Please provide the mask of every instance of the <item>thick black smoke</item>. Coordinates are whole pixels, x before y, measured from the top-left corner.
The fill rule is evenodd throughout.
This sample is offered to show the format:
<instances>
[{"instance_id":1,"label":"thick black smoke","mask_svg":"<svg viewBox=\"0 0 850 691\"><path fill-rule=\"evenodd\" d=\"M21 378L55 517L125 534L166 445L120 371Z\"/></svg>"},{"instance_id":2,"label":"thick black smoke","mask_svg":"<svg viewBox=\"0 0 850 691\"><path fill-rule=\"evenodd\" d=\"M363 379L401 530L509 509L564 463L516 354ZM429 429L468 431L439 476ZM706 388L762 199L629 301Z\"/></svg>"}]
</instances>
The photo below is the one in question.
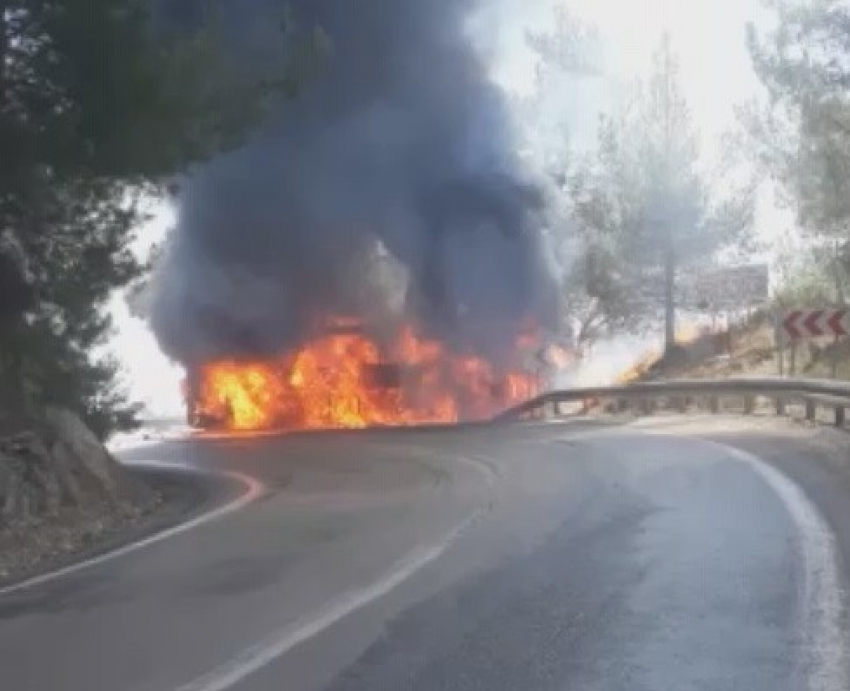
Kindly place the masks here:
<instances>
[{"instance_id":1,"label":"thick black smoke","mask_svg":"<svg viewBox=\"0 0 850 691\"><path fill-rule=\"evenodd\" d=\"M542 257L535 219L542 203L537 189L521 176L502 93L489 80L465 33L474 0L297 0L291 4L301 25L319 25L330 38L333 51L315 82L248 146L211 164L185 184L177 229L156 279L151 322L165 352L185 363L216 357L281 351L308 337L319 315L362 313L370 306L357 303L355 258L377 239L409 270L408 307L424 329L465 348L492 349L510 342L526 316L545 323L552 317L553 292ZM263 40L280 4L269 0L226 1L224 21L246 50ZM192 1L170 0L167 5L191 22Z\"/></svg>"}]
</instances>

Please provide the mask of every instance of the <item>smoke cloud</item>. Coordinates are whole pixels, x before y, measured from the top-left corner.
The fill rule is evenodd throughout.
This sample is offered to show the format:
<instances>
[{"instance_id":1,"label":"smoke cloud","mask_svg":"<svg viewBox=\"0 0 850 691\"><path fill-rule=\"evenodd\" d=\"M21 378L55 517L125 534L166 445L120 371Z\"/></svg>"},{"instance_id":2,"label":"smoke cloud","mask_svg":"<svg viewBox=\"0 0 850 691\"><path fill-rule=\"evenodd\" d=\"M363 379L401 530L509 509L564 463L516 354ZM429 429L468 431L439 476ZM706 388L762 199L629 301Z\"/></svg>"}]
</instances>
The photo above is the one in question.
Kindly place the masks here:
<instances>
[{"instance_id":1,"label":"smoke cloud","mask_svg":"<svg viewBox=\"0 0 850 691\"><path fill-rule=\"evenodd\" d=\"M277 353L314 335L317 317L342 314L369 316L376 306L358 286L368 281L366 257L379 245L405 269L405 308L424 330L462 348L497 355L530 316L546 327L554 318L554 290L546 268L538 232L543 205L542 194L519 162L504 98L474 50L466 29L477 4L474 0L296 0L290 3L301 25L320 26L329 37L333 52L315 80L247 145L212 162L188 180L182 190L178 224L154 278L151 323L164 352L184 364L212 358ZM269 0L223 2L223 21L246 52L268 38L268 28L278 15L279 3ZM175 18L185 23L197 14L197 0L168 0Z\"/></svg>"}]
</instances>

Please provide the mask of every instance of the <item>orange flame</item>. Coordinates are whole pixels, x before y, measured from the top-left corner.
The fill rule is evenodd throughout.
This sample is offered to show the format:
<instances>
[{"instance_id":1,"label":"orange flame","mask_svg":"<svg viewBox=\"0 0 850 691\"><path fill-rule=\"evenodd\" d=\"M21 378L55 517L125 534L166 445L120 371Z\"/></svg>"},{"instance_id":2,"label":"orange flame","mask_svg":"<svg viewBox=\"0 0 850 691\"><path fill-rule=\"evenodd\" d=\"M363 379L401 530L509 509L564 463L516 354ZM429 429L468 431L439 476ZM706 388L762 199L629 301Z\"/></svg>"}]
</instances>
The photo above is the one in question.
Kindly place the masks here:
<instances>
[{"instance_id":1,"label":"orange flame","mask_svg":"<svg viewBox=\"0 0 850 691\"><path fill-rule=\"evenodd\" d=\"M450 423L485 418L506 407L526 400L537 392L537 378L518 368L505 373L483 358L451 354L439 341L422 338L410 327L404 327L390 345L382 350L374 340L353 330L320 337L295 352L267 360L250 362L225 361L206 364L197 372L197 386L189 403L193 419L233 430L248 431L275 429L322 429Z\"/></svg>"},{"instance_id":2,"label":"orange flame","mask_svg":"<svg viewBox=\"0 0 850 691\"><path fill-rule=\"evenodd\" d=\"M626 370L618 375L615 380L615 384L626 385L638 382L645 377L650 370L659 360L663 353L663 349L659 347L645 353L632 365ZM696 341L703 333L699 327L693 324L685 324L676 329L675 341L679 345L688 345Z\"/></svg>"},{"instance_id":3,"label":"orange flame","mask_svg":"<svg viewBox=\"0 0 850 691\"><path fill-rule=\"evenodd\" d=\"M558 345L554 344L547 349L546 354L548 360L556 369L565 369L571 365L576 359L574 354Z\"/></svg>"}]
</instances>

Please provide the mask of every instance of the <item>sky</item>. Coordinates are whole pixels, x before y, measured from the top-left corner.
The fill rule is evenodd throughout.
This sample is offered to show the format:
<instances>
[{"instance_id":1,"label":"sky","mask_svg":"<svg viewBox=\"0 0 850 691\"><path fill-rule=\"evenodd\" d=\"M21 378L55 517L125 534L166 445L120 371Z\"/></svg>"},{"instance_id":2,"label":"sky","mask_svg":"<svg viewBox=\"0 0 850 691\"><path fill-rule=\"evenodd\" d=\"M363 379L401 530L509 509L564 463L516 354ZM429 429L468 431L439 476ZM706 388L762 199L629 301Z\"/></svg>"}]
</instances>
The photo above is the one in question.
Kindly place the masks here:
<instances>
[{"instance_id":1,"label":"sky","mask_svg":"<svg viewBox=\"0 0 850 691\"><path fill-rule=\"evenodd\" d=\"M630 80L645 78L649 71L652 55L664 30L668 30L681 62L682 85L693 112L697 126L707 144L735 124L735 106L752 95L758 86L745 45L745 34L748 21L764 21L760 0L526 0L523 9L519 11L521 0L511 0L502 4L499 28L501 49L498 53L497 77L507 88L523 92L533 88L534 57L525 44L526 31L544 31L552 25L552 10L562 7L598 28L603 38L607 72L604 78L612 91L620 89ZM585 110L593 112L598 104L592 104Z\"/></svg>"},{"instance_id":2,"label":"sky","mask_svg":"<svg viewBox=\"0 0 850 691\"><path fill-rule=\"evenodd\" d=\"M493 65L494 79L513 92L526 93L533 88L535 62L525 40L527 31L541 31L552 25L552 11L561 5L598 28L604 40L608 70L602 82L602 92L614 93L629 81L647 76L653 50L666 27L680 56L682 83L705 147L712 148L719 137L735 124L735 107L754 93L757 85L746 50L744 38L747 21L761 19L758 0L484 0L486 21L476 24ZM145 323L130 316L122 296L115 296L110 306L117 331L108 348L123 364L126 382L132 396L144 404L150 417L178 416L184 414L180 393L181 370L162 355ZM564 94L565 103L576 118L576 130L580 132L583 123L593 122L604 103L596 89ZM174 222L174 209L161 205L152 221L139 230L138 248L140 252L161 239Z\"/></svg>"},{"instance_id":3,"label":"sky","mask_svg":"<svg viewBox=\"0 0 850 691\"><path fill-rule=\"evenodd\" d=\"M145 405L145 417L178 417L184 414L180 388L183 377L182 369L168 360L161 352L154 336L146 322L131 315L123 294L116 293L110 302L108 309L113 319L116 332L106 348L106 352L117 357L122 364L125 383L133 399ZM134 249L141 255L146 256L152 246L162 240L174 223L175 213L173 207L163 204L156 208L150 221L139 229Z\"/></svg>"}]
</instances>

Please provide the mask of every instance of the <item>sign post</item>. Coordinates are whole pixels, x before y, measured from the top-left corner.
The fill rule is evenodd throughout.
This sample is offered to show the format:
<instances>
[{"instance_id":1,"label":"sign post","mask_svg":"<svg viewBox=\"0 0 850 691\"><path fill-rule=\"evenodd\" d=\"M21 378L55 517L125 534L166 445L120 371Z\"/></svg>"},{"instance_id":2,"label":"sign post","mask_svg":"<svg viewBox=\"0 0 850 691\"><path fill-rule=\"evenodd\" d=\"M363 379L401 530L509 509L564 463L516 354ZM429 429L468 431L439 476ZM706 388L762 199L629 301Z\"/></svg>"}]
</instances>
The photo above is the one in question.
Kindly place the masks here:
<instances>
[{"instance_id":1,"label":"sign post","mask_svg":"<svg viewBox=\"0 0 850 691\"><path fill-rule=\"evenodd\" d=\"M796 348L798 343L803 340L832 336L837 345L839 337L850 335L850 309L821 309L817 310L796 310L786 313L779 323L777 337L777 346L780 351L780 374L782 374L783 364L782 350L786 342L791 344L791 375L795 375L796 355ZM837 348L833 347L832 370L833 379L837 376Z\"/></svg>"},{"instance_id":2,"label":"sign post","mask_svg":"<svg viewBox=\"0 0 850 691\"><path fill-rule=\"evenodd\" d=\"M838 365L839 357L838 346L840 337L836 334L833 341L833 349L831 361L831 379L837 379L838 373Z\"/></svg>"}]
</instances>

